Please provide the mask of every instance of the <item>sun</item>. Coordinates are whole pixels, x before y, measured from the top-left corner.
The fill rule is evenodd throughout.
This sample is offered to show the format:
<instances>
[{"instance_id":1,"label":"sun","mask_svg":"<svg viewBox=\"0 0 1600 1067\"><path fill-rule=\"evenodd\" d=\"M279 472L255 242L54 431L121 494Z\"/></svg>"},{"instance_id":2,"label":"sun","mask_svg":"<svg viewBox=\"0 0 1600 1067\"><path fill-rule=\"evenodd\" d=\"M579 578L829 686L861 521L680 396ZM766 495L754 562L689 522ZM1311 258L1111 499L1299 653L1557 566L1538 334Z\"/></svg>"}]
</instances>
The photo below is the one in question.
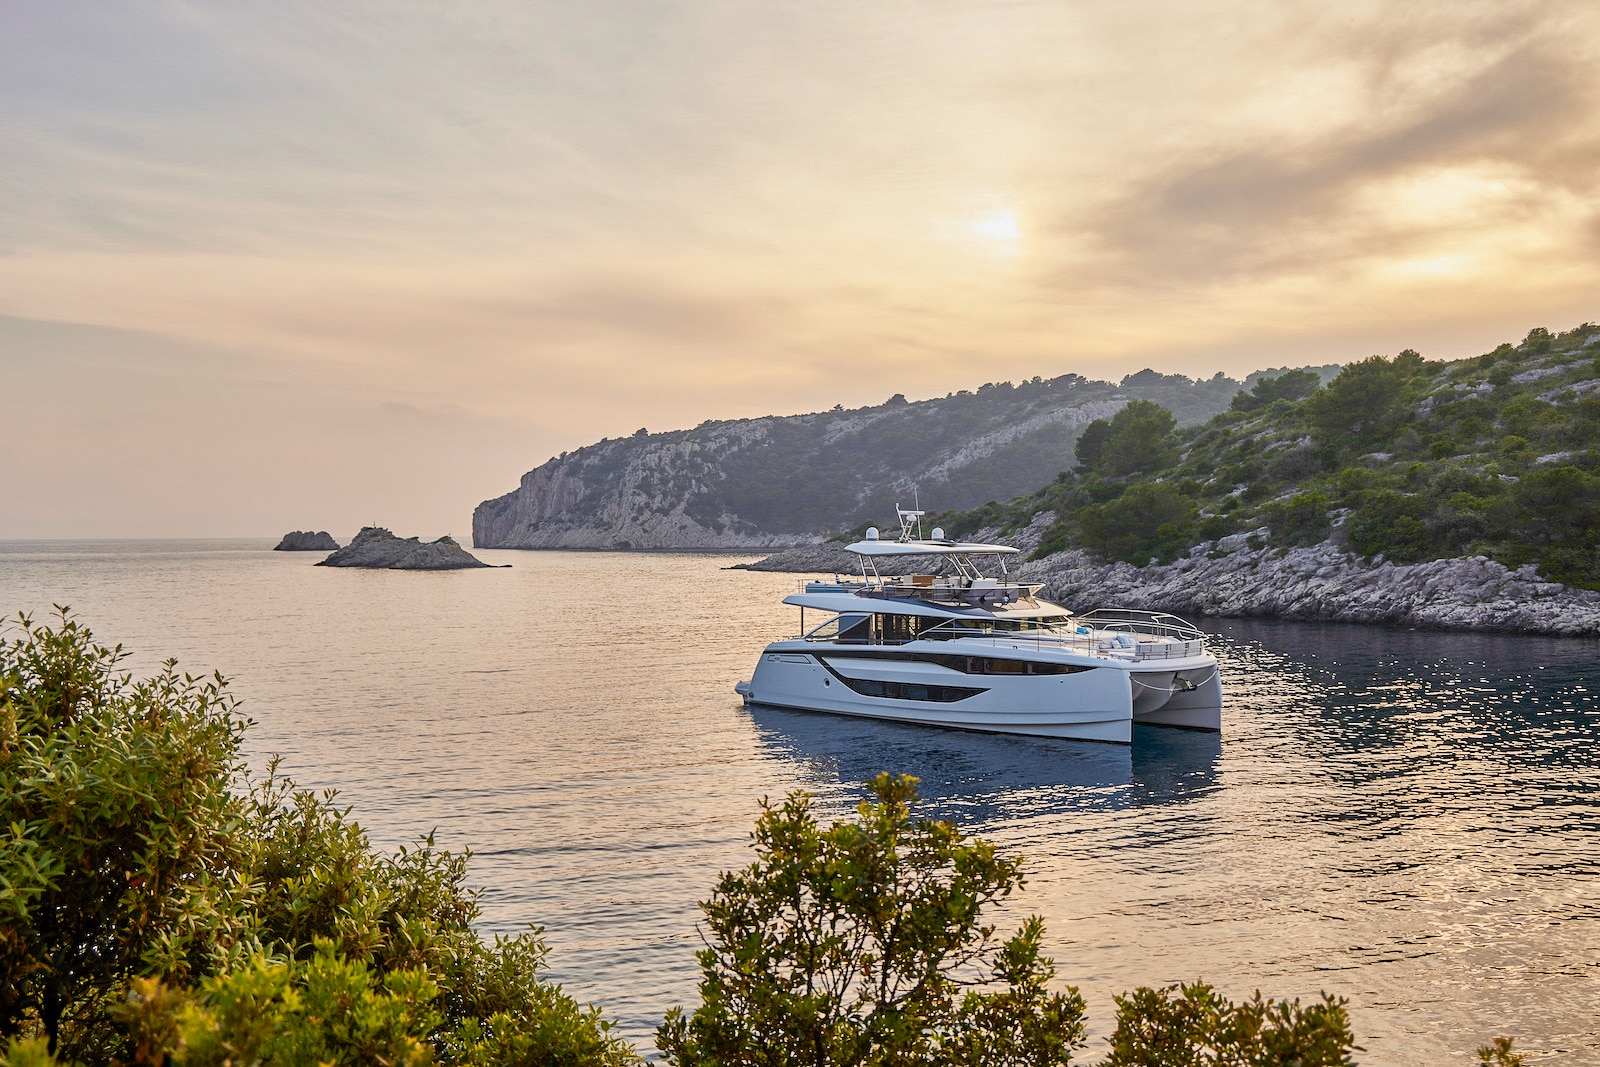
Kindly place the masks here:
<instances>
[{"instance_id":1,"label":"sun","mask_svg":"<svg viewBox=\"0 0 1600 1067\"><path fill-rule=\"evenodd\" d=\"M983 236L1000 241L1015 241L1022 235L1015 211L1001 211L985 215L971 222L970 227L973 231Z\"/></svg>"}]
</instances>

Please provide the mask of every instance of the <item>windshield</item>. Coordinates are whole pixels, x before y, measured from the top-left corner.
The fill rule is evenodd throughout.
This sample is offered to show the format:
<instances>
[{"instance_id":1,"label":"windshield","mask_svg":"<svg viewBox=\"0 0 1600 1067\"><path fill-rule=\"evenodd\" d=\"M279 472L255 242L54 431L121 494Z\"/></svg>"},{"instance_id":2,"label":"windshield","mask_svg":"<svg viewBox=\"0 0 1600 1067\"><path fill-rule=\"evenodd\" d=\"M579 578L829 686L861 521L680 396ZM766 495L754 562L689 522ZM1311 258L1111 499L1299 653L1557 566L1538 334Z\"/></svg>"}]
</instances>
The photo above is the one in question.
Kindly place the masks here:
<instances>
[{"instance_id":1,"label":"windshield","mask_svg":"<svg viewBox=\"0 0 1600 1067\"><path fill-rule=\"evenodd\" d=\"M836 616L827 620L805 633L805 639L811 641L836 641L867 640L869 636L870 615L864 614L847 613Z\"/></svg>"}]
</instances>

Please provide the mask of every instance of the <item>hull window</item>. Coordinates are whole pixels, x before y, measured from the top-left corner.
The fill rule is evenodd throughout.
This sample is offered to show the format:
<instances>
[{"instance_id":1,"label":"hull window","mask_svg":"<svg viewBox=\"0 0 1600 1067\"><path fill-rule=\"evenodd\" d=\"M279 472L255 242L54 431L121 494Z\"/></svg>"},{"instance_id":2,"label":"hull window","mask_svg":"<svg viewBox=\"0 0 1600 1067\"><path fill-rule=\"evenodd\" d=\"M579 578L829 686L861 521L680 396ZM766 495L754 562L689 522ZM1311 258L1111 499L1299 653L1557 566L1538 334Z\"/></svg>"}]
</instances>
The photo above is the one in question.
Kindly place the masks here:
<instances>
[{"instance_id":1,"label":"hull window","mask_svg":"<svg viewBox=\"0 0 1600 1067\"><path fill-rule=\"evenodd\" d=\"M826 662L819 660L832 676L858 694L876 698L949 703L960 701L987 691L982 688L851 678L841 674Z\"/></svg>"},{"instance_id":2,"label":"hull window","mask_svg":"<svg viewBox=\"0 0 1600 1067\"><path fill-rule=\"evenodd\" d=\"M1089 666L974 656L967 657L955 656L941 656L940 662L964 673L998 675L1061 675L1095 669ZM943 663L947 660L952 661L964 660L965 664Z\"/></svg>"},{"instance_id":3,"label":"hull window","mask_svg":"<svg viewBox=\"0 0 1600 1067\"><path fill-rule=\"evenodd\" d=\"M991 657L917 652L913 653L891 652L876 653L867 651L842 653L829 651L828 655L835 658L870 659L897 662L909 661L931 663L968 675L1005 675L1016 676L1065 675L1096 669L1092 666Z\"/></svg>"},{"instance_id":4,"label":"hull window","mask_svg":"<svg viewBox=\"0 0 1600 1067\"><path fill-rule=\"evenodd\" d=\"M862 679L846 678L841 676L841 680L856 693L867 696L891 699L951 703L966 699L986 691L978 688L919 684Z\"/></svg>"}]
</instances>

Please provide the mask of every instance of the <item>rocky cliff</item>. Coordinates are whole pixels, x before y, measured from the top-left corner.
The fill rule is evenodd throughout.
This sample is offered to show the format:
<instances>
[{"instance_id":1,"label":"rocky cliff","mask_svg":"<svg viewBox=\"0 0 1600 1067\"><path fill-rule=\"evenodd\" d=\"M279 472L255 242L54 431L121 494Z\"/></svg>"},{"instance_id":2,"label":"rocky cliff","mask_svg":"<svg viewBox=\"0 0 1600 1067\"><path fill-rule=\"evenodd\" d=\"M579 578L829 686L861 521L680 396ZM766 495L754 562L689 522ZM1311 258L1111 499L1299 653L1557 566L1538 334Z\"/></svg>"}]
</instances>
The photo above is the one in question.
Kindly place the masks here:
<instances>
[{"instance_id":1,"label":"rocky cliff","mask_svg":"<svg viewBox=\"0 0 1600 1067\"><path fill-rule=\"evenodd\" d=\"M417 537L401 538L384 528L364 527L349 546L335 552L315 565L319 566L406 570L446 570L490 567L468 552L449 536L423 544Z\"/></svg>"},{"instance_id":2,"label":"rocky cliff","mask_svg":"<svg viewBox=\"0 0 1600 1067\"><path fill-rule=\"evenodd\" d=\"M764 549L807 542L910 503L917 491L923 504L947 509L970 507L1030 490L1072 464L1073 443L1086 424L1110 417L1136 397L1167 405L1182 423L1200 422L1225 409L1242 384L1219 375L1203 382L1144 370L1115 386L1070 375L1055 380L989 384L978 390L914 403L899 395L876 407L703 424L695 429L603 441L551 460L526 474L515 491L481 504L474 514L473 543L476 547L628 549Z\"/></svg>"}]
</instances>

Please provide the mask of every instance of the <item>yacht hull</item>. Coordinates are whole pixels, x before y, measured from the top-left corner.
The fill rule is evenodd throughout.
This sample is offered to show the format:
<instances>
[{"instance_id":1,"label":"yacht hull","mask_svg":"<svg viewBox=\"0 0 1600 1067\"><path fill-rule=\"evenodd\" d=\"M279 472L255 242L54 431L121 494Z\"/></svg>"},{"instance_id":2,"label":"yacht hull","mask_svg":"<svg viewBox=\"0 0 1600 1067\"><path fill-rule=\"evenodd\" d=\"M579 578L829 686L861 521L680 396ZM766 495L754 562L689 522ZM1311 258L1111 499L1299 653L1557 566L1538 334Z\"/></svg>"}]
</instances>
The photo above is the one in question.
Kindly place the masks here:
<instances>
[{"instance_id":1,"label":"yacht hull","mask_svg":"<svg viewBox=\"0 0 1600 1067\"><path fill-rule=\"evenodd\" d=\"M915 648L896 654L864 656L850 651L821 649L803 642L780 642L765 650L750 681L738 689L749 703L976 731L1130 744L1134 721L1205 728L1204 694L1199 701L1188 699L1205 687L1186 688L1188 677L1215 676L1215 660L1164 664L1161 670L1137 672L1125 663L1065 664L1060 657L1030 657L1031 669L1053 669L1062 673L970 675L917 659ZM1172 707L1169 717L1185 721L1163 722L1162 709ZM1220 725L1220 688L1214 716Z\"/></svg>"}]
</instances>

